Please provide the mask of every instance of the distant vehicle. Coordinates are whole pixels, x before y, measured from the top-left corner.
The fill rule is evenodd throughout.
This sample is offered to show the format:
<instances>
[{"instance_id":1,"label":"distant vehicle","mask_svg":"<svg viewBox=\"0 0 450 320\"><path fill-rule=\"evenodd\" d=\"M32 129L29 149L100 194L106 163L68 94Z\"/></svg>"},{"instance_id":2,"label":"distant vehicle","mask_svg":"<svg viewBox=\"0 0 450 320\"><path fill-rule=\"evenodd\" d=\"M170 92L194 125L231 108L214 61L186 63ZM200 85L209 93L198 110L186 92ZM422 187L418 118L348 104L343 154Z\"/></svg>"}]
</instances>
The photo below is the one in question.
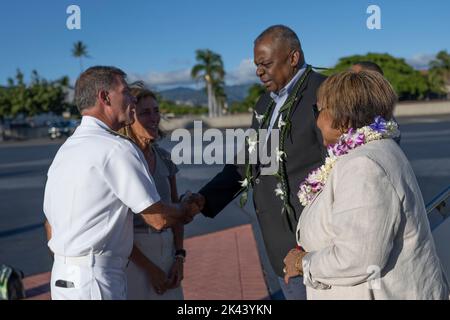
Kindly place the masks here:
<instances>
[{"instance_id":1,"label":"distant vehicle","mask_svg":"<svg viewBox=\"0 0 450 320\"><path fill-rule=\"evenodd\" d=\"M173 113L165 113L163 116L163 118L167 119L171 119L176 118L176 115Z\"/></svg>"},{"instance_id":2,"label":"distant vehicle","mask_svg":"<svg viewBox=\"0 0 450 320\"><path fill-rule=\"evenodd\" d=\"M52 123L49 127L48 132L50 139L54 139L68 137L73 134L76 128L80 123L80 121L74 120L69 120L67 121L63 121Z\"/></svg>"}]
</instances>

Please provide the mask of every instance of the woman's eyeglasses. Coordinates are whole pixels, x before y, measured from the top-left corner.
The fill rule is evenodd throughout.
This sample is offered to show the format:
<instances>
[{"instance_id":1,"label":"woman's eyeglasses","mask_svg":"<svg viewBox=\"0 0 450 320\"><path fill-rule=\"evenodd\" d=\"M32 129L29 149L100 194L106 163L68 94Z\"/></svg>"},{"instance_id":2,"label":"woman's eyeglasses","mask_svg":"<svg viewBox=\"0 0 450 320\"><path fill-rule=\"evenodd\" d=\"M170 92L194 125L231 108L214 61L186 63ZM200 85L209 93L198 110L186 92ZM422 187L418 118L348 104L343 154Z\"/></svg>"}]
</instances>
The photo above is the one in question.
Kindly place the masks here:
<instances>
[{"instance_id":1,"label":"woman's eyeglasses","mask_svg":"<svg viewBox=\"0 0 450 320\"><path fill-rule=\"evenodd\" d=\"M325 110L327 108L321 108L321 107L317 105L317 103L313 105L313 111L315 119L317 120L321 111Z\"/></svg>"},{"instance_id":2,"label":"woman's eyeglasses","mask_svg":"<svg viewBox=\"0 0 450 320\"><path fill-rule=\"evenodd\" d=\"M315 119L317 120L321 111L323 111L316 105L318 104L314 104L313 107L313 111Z\"/></svg>"}]
</instances>

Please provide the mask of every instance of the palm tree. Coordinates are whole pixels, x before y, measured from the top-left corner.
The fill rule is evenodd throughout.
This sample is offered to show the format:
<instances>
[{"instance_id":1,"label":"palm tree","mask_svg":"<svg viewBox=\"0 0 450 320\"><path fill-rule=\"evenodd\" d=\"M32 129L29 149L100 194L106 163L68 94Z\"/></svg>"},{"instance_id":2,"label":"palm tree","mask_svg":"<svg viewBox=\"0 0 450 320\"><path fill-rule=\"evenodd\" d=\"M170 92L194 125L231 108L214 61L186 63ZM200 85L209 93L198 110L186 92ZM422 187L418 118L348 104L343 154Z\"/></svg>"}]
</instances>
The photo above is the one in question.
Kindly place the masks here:
<instances>
[{"instance_id":1,"label":"palm tree","mask_svg":"<svg viewBox=\"0 0 450 320\"><path fill-rule=\"evenodd\" d=\"M224 90L225 84L223 79L224 78L213 81L212 85L213 93L214 93L213 98L214 116L221 116L223 113L224 106L226 103L226 97L225 88Z\"/></svg>"},{"instance_id":2,"label":"palm tree","mask_svg":"<svg viewBox=\"0 0 450 320\"><path fill-rule=\"evenodd\" d=\"M220 55L208 49L203 50L196 50L196 60L198 63L192 68L191 73L192 78L197 79L201 79L205 81L208 98L208 103L209 117L213 117L219 115L217 111L215 100L216 95L214 89L216 89L213 83L217 83L224 80L225 73L223 63Z\"/></svg>"},{"instance_id":3,"label":"palm tree","mask_svg":"<svg viewBox=\"0 0 450 320\"><path fill-rule=\"evenodd\" d=\"M75 43L72 49L72 54L75 58L79 58L80 64L80 69L82 73L83 71L82 57L88 57L87 48L85 44L83 42L79 41Z\"/></svg>"}]
</instances>

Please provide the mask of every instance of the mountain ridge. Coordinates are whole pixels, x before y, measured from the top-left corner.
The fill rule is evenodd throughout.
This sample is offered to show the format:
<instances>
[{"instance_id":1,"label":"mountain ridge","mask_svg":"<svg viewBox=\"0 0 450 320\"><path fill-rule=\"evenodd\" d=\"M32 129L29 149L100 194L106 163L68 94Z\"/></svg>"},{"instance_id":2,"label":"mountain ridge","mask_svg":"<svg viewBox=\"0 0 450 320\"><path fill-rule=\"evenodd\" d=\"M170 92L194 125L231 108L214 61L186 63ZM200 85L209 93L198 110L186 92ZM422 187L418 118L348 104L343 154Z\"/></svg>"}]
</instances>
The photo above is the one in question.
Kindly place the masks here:
<instances>
[{"instance_id":1,"label":"mountain ridge","mask_svg":"<svg viewBox=\"0 0 450 320\"><path fill-rule=\"evenodd\" d=\"M172 101L178 104L197 105L201 105L206 106L208 102L207 101L207 95L205 89L194 89L180 86L175 88L158 91L162 98ZM254 84L244 84L242 85L237 85L225 86L224 90L227 96L227 102L230 104L234 102L239 102L245 99L248 94L248 90Z\"/></svg>"}]
</instances>

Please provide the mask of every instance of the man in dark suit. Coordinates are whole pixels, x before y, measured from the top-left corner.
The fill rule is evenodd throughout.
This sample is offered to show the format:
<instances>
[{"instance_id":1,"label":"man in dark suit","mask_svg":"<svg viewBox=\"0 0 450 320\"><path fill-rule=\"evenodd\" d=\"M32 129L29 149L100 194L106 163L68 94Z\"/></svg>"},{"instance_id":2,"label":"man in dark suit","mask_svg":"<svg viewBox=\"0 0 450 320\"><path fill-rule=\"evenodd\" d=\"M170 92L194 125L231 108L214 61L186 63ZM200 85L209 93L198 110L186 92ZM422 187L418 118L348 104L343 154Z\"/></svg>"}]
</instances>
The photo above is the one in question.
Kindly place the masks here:
<instances>
[{"instance_id":1,"label":"man in dark suit","mask_svg":"<svg viewBox=\"0 0 450 320\"><path fill-rule=\"evenodd\" d=\"M285 138L283 150L286 154L283 163L286 180L284 190L288 196L284 201L274 193L281 184L277 176L261 174L261 164L251 165L253 194L253 201L269 258L275 272L279 277L281 287L286 299L304 299L306 295L302 278L293 279L286 285L283 281L283 260L290 249L296 246L295 230L298 218L303 209L296 195L300 183L311 170L320 166L324 157L324 149L321 134L316 125L313 108L316 102L316 92L325 77L311 70L311 66L306 64L300 42L296 34L287 26L277 25L268 28L258 36L254 43L254 61L257 68L256 73L266 88L268 92L261 96L255 107L257 115L267 114L267 121L261 126L257 116L253 116L252 129L260 129L276 130L286 122L291 122ZM242 189L241 181L245 179L246 165L226 164L224 169L200 190L199 194L204 197L204 206L201 212L208 217L214 217L231 202ZM292 208L290 215L283 209L286 205ZM284 119L280 123L280 116Z\"/></svg>"}]
</instances>

